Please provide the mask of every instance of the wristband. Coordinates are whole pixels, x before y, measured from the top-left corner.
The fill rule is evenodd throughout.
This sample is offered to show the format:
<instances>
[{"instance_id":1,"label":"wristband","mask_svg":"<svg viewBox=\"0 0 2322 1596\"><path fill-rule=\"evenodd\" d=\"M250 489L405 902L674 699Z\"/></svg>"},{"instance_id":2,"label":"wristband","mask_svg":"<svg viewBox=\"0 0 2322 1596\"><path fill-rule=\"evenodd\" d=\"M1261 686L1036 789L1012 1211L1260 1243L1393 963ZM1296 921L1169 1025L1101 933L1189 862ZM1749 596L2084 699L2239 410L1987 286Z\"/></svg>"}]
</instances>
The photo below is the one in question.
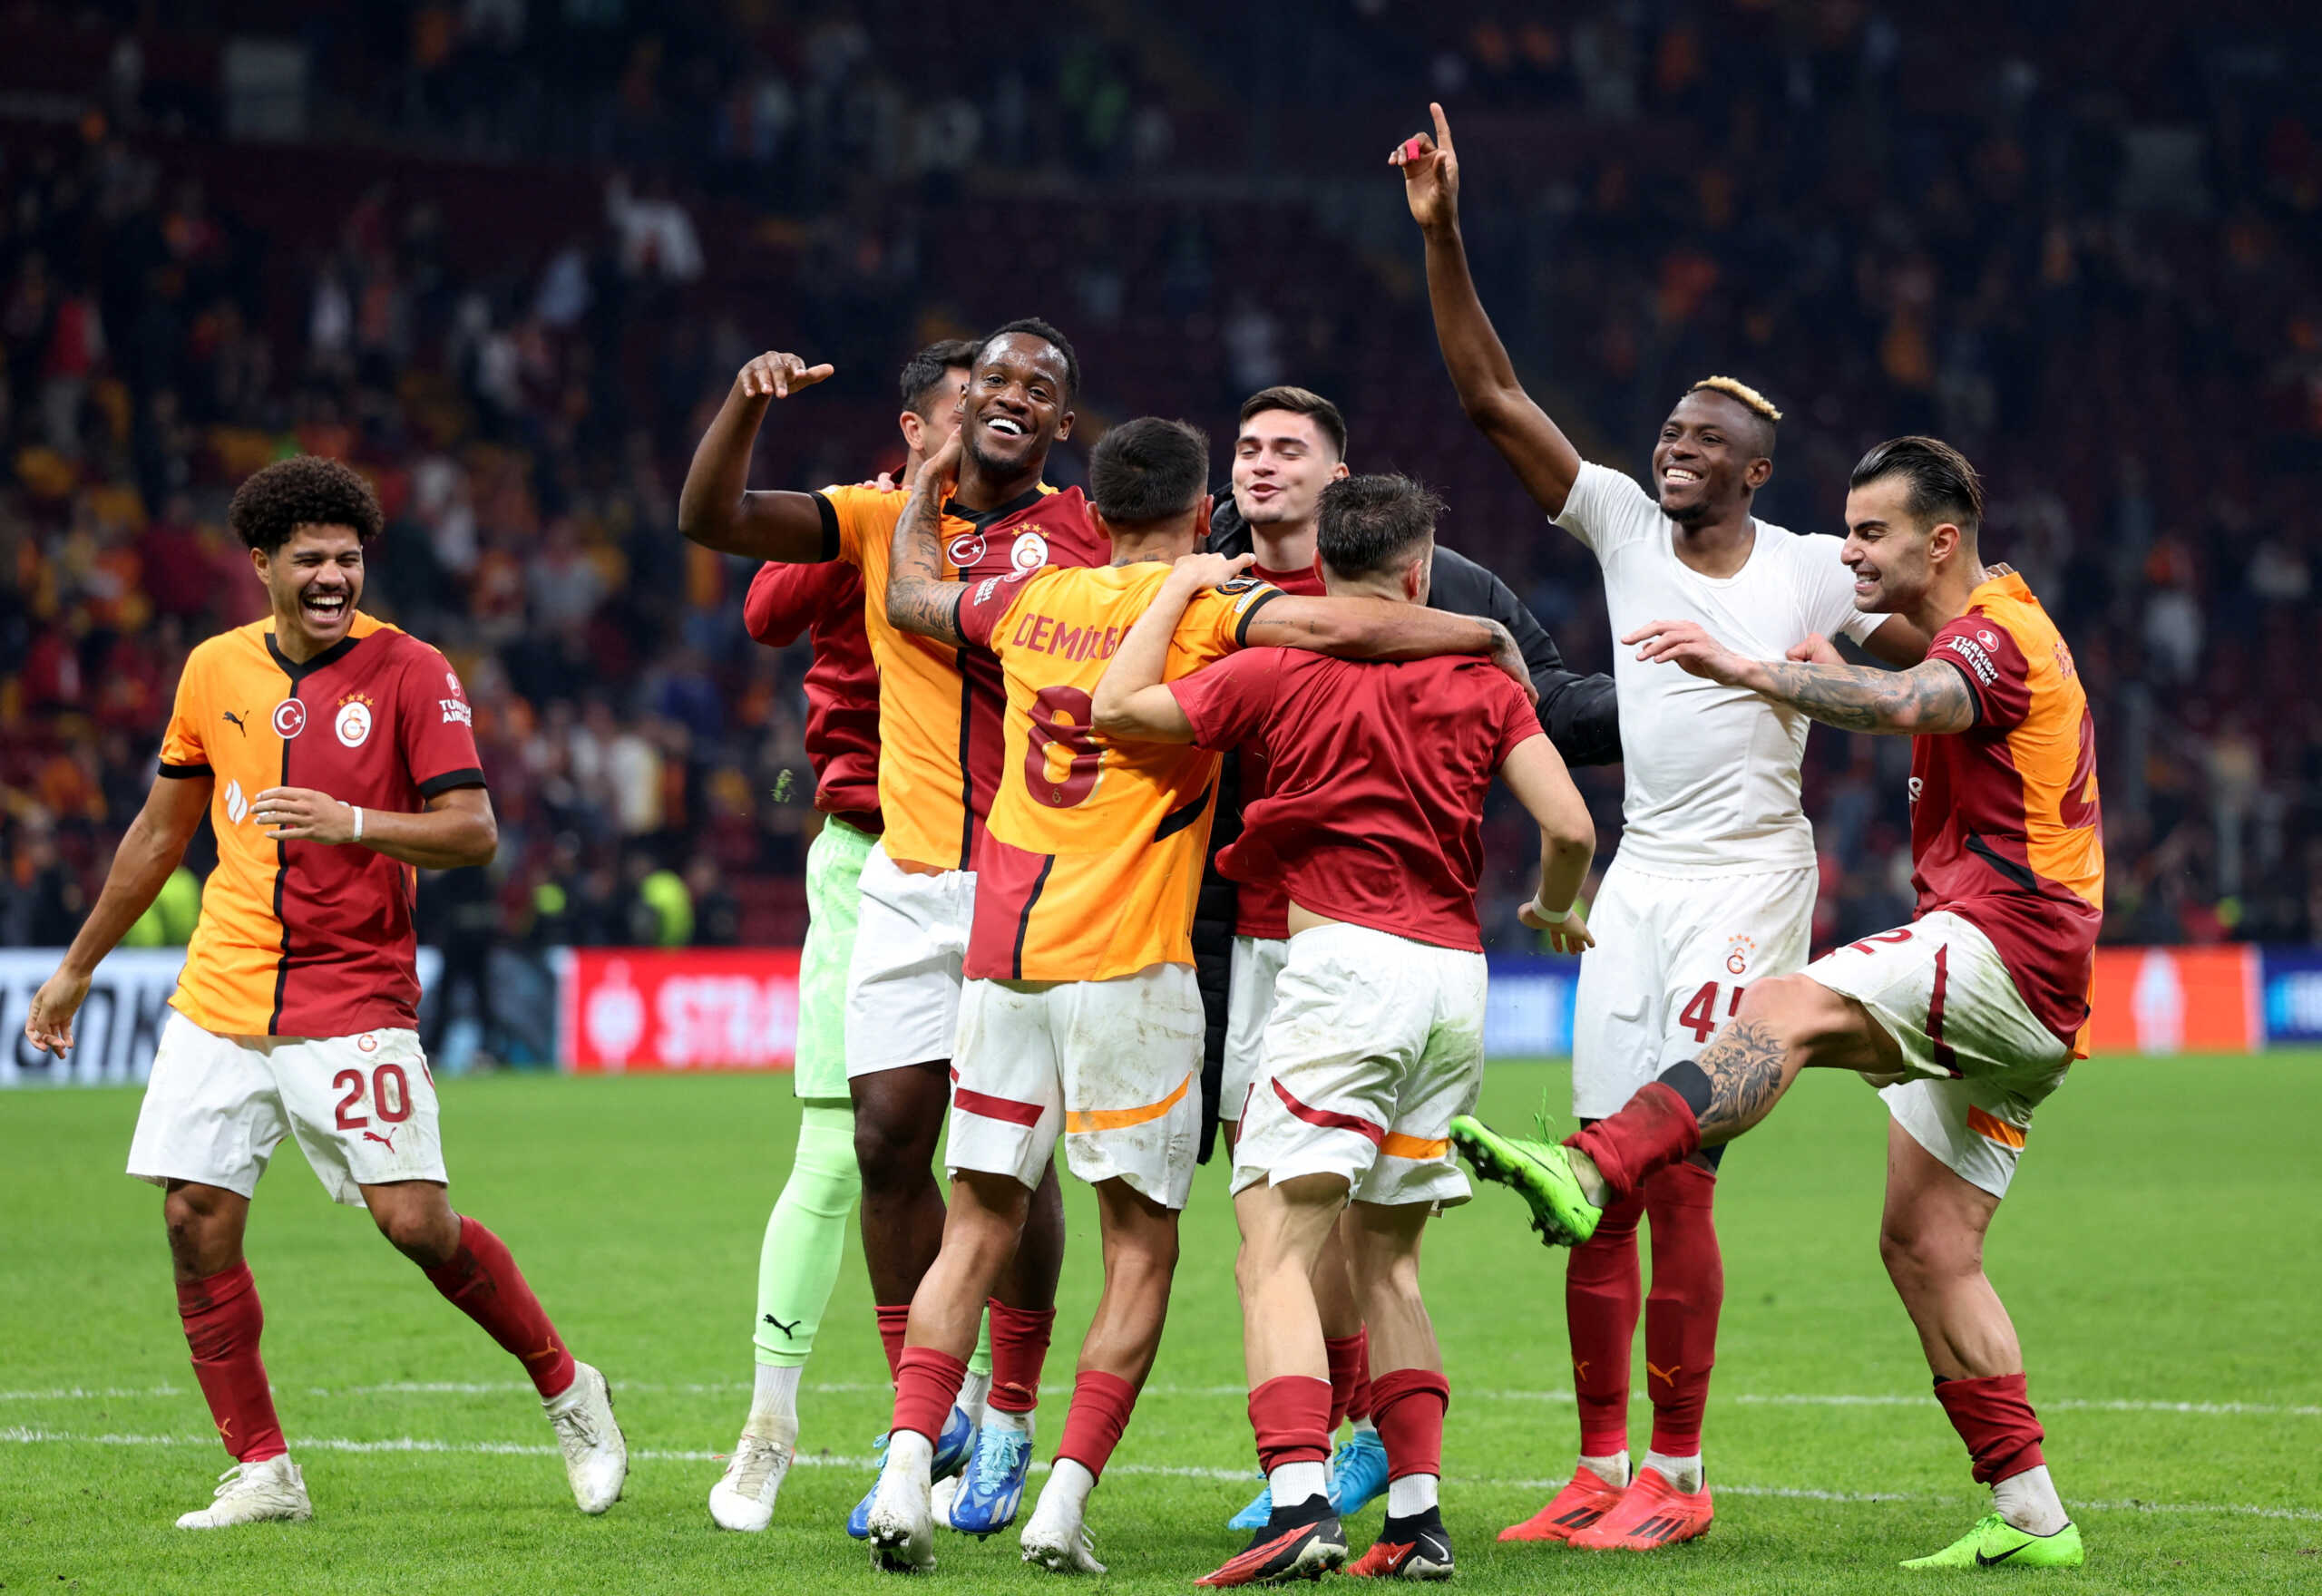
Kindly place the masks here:
<instances>
[{"instance_id":1,"label":"wristband","mask_svg":"<svg viewBox=\"0 0 2322 1596\"><path fill-rule=\"evenodd\" d=\"M1571 918L1573 911L1570 908L1561 911L1548 910L1536 895L1531 907L1536 916L1550 926L1561 925Z\"/></svg>"},{"instance_id":2,"label":"wristband","mask_svg":"<svg viewBox=\"0 0 2322 1596\"><path fill-rule=\"evenodd\" d=\"M364 829L364 810L359 806L351 806L353 817L352 841L358 842L362 840Z\"/></svg>"}]
</instances>

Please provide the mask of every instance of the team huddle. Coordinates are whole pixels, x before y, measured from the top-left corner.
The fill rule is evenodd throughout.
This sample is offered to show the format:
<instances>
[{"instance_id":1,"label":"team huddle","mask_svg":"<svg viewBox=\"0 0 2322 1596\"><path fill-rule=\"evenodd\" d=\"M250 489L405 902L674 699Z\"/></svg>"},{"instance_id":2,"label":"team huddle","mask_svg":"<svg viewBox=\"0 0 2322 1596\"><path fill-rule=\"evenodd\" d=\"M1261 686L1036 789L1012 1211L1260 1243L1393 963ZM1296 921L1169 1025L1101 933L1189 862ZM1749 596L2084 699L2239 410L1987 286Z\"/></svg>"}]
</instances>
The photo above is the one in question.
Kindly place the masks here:
<instances>
[{"instance_id":1,"label":"team huddle","mask_svg":"<svg viewBox=\"0 0 2322 1596\"><path fill-rule=\"evenodd\" d=\"M1807 1066L1854 1069L1880 1088L1891 1115L1881 1251L1993 1510L1956 1542L1907 1566L2071 1566L2083 1552L2044 1465L2015 1331L1982 1270L1982 1242L2043 1101L2080 1052L2103 881L2092 719L2068 650L2021 578L1980 558L1981 485L1965 458L1925 437L1880 443L1852 472L1843 537L1794 535L1751 513L1772 467L1779 410L1736 379L1697 382L1662 425L1648 484L1585 461L1521 387L1470 282L1458 225L1458 162L1441 111L1397 151L1444 357L1463 406L1547 515L1596 556L1620 650L1611 679L1575 675L1505 584L1435 540L1442 502L1408 477L1352 473L1343 416L1308 389L1267 388L1241 406L1229 494L1210 493L1208 437L1183 420L1118 423L1089 451L1086 491L1047 482L1050 450L1071 435L1083 374L1065 335L1038 318L920 351L902 373L902 480L803 493L749 490L750 453L767 415L833 372L784 352L746 365L695 454L678 510L688 540L759 561L744 617L761 642L812 637L807 744L817 775L795 1064L800 1136L760 1254L751 1409L708 1505L724 1529L765 1530L799 1444L798 1395L855 1208L895 1398L877 1474L844 1525L883 1570L932 1568L938 1529L986 1537L1022 1520L1022 1558L1056 1572L1099 1572L1091 1504L1160 1345L1197 1163L1227 1148L1252 1432L1264 1489L1229 1520L1252 1540L1199 1585L1272 1583L1323 1572L1439 1581L1455 1568L1439 1498L1449 1382L1420 1288L1428 1223L1473 1194L1459 1159L1524 1202L1545 1241L1562 1247L1579 1435L1570 1483L1500 1539L1646 1552L1703 1534L1715 1516L1701 1442L1724 1280L1712 1212L1721 1157ZM528 1370L586 1513L619 1499L628 1457L604 1377L572 1357L499 1238L449 1206L433 1083L416 1041L412 905L417 870L487 861L497 840L463 692L442 654L357 611L378 504L354 472L301 457L252 476L230 511L274 613L196 648L180 682L155 783L85 926L26 1022L33 1045L63 1053L92 970L151 900L206 813L221 852L133 1139L128 1173L161 1185L182 1317L200 1383L234 1465L191 1529L310 1514L258 1355L262 1313L240 1243L250 1196L282 1136ZM1486 795L1497 779L1539 829L1537 886L1520 919L1580 963L1571 1135L1559 1144L1479 1123L1487 974L1477 905ZM1810 721L1910 736L1915 920L1808 962L1818 871L1800 775ZM1023 1512L1064 1245L1058 1149L1097 1199L1104 1281L1042 1490ZM1625 776L1621 847L1582 918L1595 834L1567 766L1618 760ZM1644 1318L1652 1439L1632 1465L1630 1345ZM1355 1555L1346 1521L1383 1495L1384 1523ZM1848 664L1839 633L1883 664Z\"/></svg>"}]
</instances>

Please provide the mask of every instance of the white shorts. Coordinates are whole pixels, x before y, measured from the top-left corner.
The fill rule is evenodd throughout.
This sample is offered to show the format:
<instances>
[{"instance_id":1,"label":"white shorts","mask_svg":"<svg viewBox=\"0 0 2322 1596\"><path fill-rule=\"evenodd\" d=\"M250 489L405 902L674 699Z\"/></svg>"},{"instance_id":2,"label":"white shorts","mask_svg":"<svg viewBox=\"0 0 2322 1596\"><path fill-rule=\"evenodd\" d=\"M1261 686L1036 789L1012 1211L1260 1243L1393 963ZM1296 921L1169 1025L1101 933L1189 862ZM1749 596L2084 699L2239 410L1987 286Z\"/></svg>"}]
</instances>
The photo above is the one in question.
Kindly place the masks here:
<instances>
[{"instance_id":1,"label":"white shorts","mask_svg":"<svg viewBox=\"0 0 2322 1596\"><path fill-rule=\"evenodd\" d=\"M1367 928L1335 923L1306 929L1290 938L1264 1043L1264 1071L1248 1103L1235 1147L1232 1188L1236 1192L1260 1181L1329 1173L1348 1179L1351 1200L1383 1205L1459 1204L1471 1195L1448 1140L1451 1120L1475 1107L1482 1080L1487 968L1482 954L1420 943Z\"/></svg>"},{"instance_id":2,"label":"white shorts","mask_svg":"<svg viewBox=\"0 0 2322 1596\"><path fill-rule=\"evenodd\" d=\"M360 1186L416 1180L448 1182L440 1144L438 1098L415 1030L382 1029L343 1037L310 1038L215 1035L173 1010L162 1030L130 1149L127 1173L159 1185L175 1180L221 1187L249 1198L285 1133L294 1134L317 1175L336 1202L363 1207Z\"/></svg>"},{"instance_id":3,"label":"white shorts","mask_svg":"<svg viewBox=\"0 0 2322 1596\"><path fill-rule=\"evenodd\" d=\"M959 1022L963 962L972 921L976 877L972 871L915 872L900 868L881 845L871 850L860 874L858 921L849 967L844 1037L847 1078L951 1057Z\"/></svg>"},{"instance_id":4,"label":"white shorts","mask_svg":"<svg viewBox=\"0 0 2322 1596\"><path fill-rule=\"evenodd\" d=\"M1029 1188L1037 1187L1061 1134L1069 1172L1091 1184L1116 1177L1169 1209L1185 1207L1198 1151L1201 1114L1199 1075L1205 1020L1193 967L1165 962L1112 979L1075 982L967 981L961 1006L946 1161L952 1175L965 1170L1012 1175Z\"/></svg>"},{"instance_id":5,"label":"white shorts","mask_svg":"<svg viewBox=\"0 0 2322 1596\"><path fill-rule=\"evenodd\" d=\"M2034 1109L2063 1082L2073 1051L2033 1015L1995 948L1983 931L1958 914L1937 910L1910 925L1841 947L1809 966L1804 973L1820 985L1861 1002L1898 1041L1905 1059L1903 1079L1878 1084L1893 1118L1921 1147L1964 1179L1997 1198L2005 1195L2024 1148Z\"/></svg>"},{"instance_id":6,"label":"white shorts","mask_svg":"<svg viewBox=\"0 0 2322 1596\"><path fill-rule=\"evenodd\" d=\"M1766 873L1679 879L1627 868L1616 858L1586 916L1597 946L1583 958L1575 999L1573 1113L1584 1120L1608 1117L1669 1066L1697 1055L1734 1012L1750 980L1799 971L1808 960L1820 872L1813 867Z\"/></svg>"},{"instance_id":7,"label":"white shorts","mask_svg":"<svg viewBox=\"0 0 2322 1596\"><path fill-rule=\"evenodd\" d=\"M1224 1049L1219 1106L1220 1119L1237 1123L1243 1116L1251 1090L1263 1076L1263 1040L1273 1003L1277 980L1288 956L1289 939L1236 936L1232 948L1227 1027Z\"/></svg>"}]
</instances>

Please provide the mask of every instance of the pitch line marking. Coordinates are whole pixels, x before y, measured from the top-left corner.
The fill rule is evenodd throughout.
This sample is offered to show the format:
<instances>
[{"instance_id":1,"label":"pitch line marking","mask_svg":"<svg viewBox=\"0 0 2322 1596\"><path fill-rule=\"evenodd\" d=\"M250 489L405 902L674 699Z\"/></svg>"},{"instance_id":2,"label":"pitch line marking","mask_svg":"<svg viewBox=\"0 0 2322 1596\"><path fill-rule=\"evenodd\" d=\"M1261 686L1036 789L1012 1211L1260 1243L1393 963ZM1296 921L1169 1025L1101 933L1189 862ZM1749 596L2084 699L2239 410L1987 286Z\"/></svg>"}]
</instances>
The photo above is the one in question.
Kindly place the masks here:
<instances>
[{"instance_id":1,"label":"pitch line marking","mask_svg":"<svg viewBox=\"0 0 2322 1596\"><path fill-rule=\"evenodd\" d=\"M358 1454L434 1454L561 1457L559 1447L547 1444L484 1441L459 1442L402 1435L389 1438L298 1437L293 1444L297 1449ZM76 1434L26 1426L0 1427L0 1445L77 1444L118 1446L210 1447L218 1444L213 1435ZM2132 1501L2074 1501L2076 1511L2191 1514L2228 1514L2302 1522L2322 1522L2322 1510L2211 1503L2169 1504ZM1849 1492L1791 1486L1732 1484L1721 1481L1715 1489L1729 1495L1843 1503L1956 1503L1958 1494ZM1188 1478L1246 1484L1254 1476L1251 1470L1129 1463L1108 1465L1107 1474ZM1448 1484L1539 1491L1558 1489L1566 1480L1451 1475ZM636 1448L629 1455L643 1461L697 1463L723 1460L725 1454L698 1449ZM877 1458L799 1454L794 1466L830 1467L868 1472L879 1466ZM1030 1472L1046 1474L1049 1465L1035 1462Z\"/></svg>"},{"instance_id":2,"label":"pitch line marking","mask_svg":"<svg viewBox=\"0 0 2322 1596\"><path fill-rule=\"evenodd\" d=\"M2322 1418L2322 1405L2287 1405L2236 1401L2197 1402L2143 1399L2044 1398L2036 1406L2043 1411L2076 1411L2187 1416ZM1717 1393L1714 1402L1743 1406L1855 1407L1935 1407L1931 1394ZM492 1395L533 1390L529 1381L397 1381L336 1387L312 1386L297 1388L305 1396L320 1398L390 1395ZM154 1386L0 1390L0 1401L115 1400L189 1396L192 1388L160 1384ZM616 1382L620 1390L645 1394L724 1395L751 1390L748 1382L657 1382L625 1380ZM1575 1396L1570 1389L1463 1391L1462 1402L1570 1402ZM1244 1387L1152 1385L1144 1395L1167 1398L1244 1399L1247 1394ZM819 1382L803 1387L819 1396L890 1392L887 1383ZM1044 1385L1043 1396L1068 1396L1072 1388L1068 1383ZM1632 1404L1644 1404L1645 1395L1633 1394Z\"/></svg>"}]
</instances>

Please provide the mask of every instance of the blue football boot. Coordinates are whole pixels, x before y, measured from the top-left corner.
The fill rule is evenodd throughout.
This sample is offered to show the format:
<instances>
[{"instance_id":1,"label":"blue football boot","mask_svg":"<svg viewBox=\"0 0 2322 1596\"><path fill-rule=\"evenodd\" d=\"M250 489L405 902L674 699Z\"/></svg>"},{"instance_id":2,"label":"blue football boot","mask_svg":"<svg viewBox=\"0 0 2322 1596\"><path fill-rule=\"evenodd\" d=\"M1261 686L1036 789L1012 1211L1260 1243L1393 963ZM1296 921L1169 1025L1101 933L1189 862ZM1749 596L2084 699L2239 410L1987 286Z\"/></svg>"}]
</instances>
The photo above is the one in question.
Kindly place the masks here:
<instances>
[{"instance_id":1,"label":"blue football boot","mask_svg":"<svg viewBox=\"0 0 2322 1596\"><path fill-rule=\"evenodd\" d=\"M1375 1429L1358 1428L1340 1445L1332 1461L1332 1481L1329 1494L1333 1508L1342 1518L1353 1515L1382 1494L1389 1484L1389 1463L1383 1443Z\"/></svg>"},{"instance_id":2,"label":"blue football boot","mask_svg":"<svg viewBox=\"0 0 2322 1596\"><path fill-rule=\"evenodd\" d=\"M950 1509L948 1524L957 1532L985 1538L1010 1525L1019 1512L1031 1459L1031 1437L1013 1426L988 1424L978 1432L973 1451Z\"/></svg>"},{"instance_id":3,"label":"blue football boot","mask_svg":"<svg viewBox=\"0 0 2322 1596\"><path fill-rule=\"evenodd\" d=\"M941 1435L934 1445L931 1480L942 1480L961 1472L974 1447L977 1430L963 1407L955 1404L948 1416ZM876 1475L872 1486L851 1512L846 1522L847 1534L858 1540L869 1539L869 1516L873 1498L876 1492ZM890 1437L883 1434L874 1441L874 1455L883 1469Z\"/></svg>"}]
</instances>

